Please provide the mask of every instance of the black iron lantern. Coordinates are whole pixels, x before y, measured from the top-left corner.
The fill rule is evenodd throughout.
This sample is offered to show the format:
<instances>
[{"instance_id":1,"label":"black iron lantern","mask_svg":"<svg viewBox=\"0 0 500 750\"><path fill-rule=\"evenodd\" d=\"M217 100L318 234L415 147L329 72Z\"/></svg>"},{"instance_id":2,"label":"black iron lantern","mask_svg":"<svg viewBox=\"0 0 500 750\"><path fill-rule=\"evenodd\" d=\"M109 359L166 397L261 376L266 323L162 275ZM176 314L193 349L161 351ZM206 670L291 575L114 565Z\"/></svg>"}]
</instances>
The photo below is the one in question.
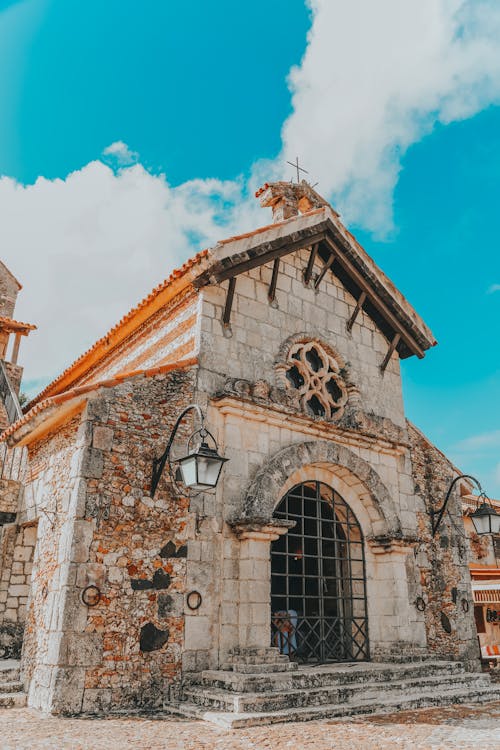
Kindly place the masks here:
<instances>
[{"instance_id":1,"label":"black iron lantern","mask_svg":"<svg viewBox=\"0 0 500 750\"><path fill-rule=\"evenodd\" d=\"M445 512L452 492L457 482L463 479L468 479L475 483L479 491L476 510L470 516L471 520L478 535L500 534L500 515L493 507L489 499L482 489L481 485L477 479L470 475L459 475L453 479L451 483L442 506L435 512L432 508L430 511L432 531L432 535L435 535L440 525Z\"/></svg>"},{"instance_id":2,"label":"black iron lantern","mask_svg":"<svg viewBox=\"0 0 500 750\"><path fill-rule=\"evenodd\" d=\"M228 459L219 455L216 448L210 448L208 444L203 440L198 449L177 460L179 467L179 472L181 480L186 487L200 491L216 487L223 465Z\"/></svg>"},{"instance_id":3,"label":"black iron lantern","mask_svg":"<svg viewBox=\"0 0 500 750\"><path fill-rule=\"evenodd\" d=\"M500 515L484 497L483 501L470 516L474 526L475 530L478 535L493 535L500 534Z\"/></svg>"},{"instance_id":4,"label":"black iron lantern","mask_svg":"<svg viewBox=\"0 0 500 750\"><path fill-rule=\"evenodd\" d=\"M175 474L175 479L182 481L186 488L200 491L213 489L217 486L223 465L228 460L218 453L217 445L214 436L204 427L204 416L199 406L195 404L187 407L179 416L174 426L163 455L158 459L153 459L153 465L151 487L151 497L154 497L160 478L167 461L178 464ZM174 438L181 422L187 413L192 410L196 411L201 423L201 428L195 431L188 440L186 455L179 459L170 459L170 452ZM197 438L201 442L195 450L190 448ZM213 442L214 447L210 447L206 440L209 436Z\"/></svg>"}]
</instances>

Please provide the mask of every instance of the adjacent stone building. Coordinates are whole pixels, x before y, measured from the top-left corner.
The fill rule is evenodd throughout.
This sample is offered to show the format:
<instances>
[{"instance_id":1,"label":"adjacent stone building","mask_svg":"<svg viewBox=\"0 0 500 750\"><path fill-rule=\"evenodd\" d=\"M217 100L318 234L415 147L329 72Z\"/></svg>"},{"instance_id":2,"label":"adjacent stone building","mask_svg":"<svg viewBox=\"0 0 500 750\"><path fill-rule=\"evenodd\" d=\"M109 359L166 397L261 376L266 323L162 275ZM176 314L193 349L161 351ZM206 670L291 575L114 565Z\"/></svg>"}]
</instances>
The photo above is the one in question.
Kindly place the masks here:
<instances>
[{"instance_id":1,"label":"adjacent stone building","mask_svg":"<svg viewBox=\"0 0 500 750\"><path fill-rule=\"evenodd\" d=\"M11 455L27 453L14 521L21 547L13 559L2 547L4 578L22 573L29 600L25 615L21 670L29 705L50 712L74 713L171 707L185 712L249 714L266 711L270 722L302 710L301 718L332 712L343 701L355 705L360 685L413 686L404 704L430 702L430 696L484 698L490 686L477 672L479 664L467 546L464 541L460 494L455 496L439 534L432 538L428 509L440 504L456 470L404 416L399 359L423 355L437 342L423 320L345 228L336 213L308 184L268 183L257 194L263 206L272 208L273 223L200 252L176 271L36 397L2 435ZM188 495L166 470L152 499L151 464L163 451L178 415L190 404L199 404L226 462L216 491ZM195 426L187 417L173 446L178 457ZM341 663L359 662L346 692ZM375 696L366 711L381 704Z\"/></svg>"}]
</instances>

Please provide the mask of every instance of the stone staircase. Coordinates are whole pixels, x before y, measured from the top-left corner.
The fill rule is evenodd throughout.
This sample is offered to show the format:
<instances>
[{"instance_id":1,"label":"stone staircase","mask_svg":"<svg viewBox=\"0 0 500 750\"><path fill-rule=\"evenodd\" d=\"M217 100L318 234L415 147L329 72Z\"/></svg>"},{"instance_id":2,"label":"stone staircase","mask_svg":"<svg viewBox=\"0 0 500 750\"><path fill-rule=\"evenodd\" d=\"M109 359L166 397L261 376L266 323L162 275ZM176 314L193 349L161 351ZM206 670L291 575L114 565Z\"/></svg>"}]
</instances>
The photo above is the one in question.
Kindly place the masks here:
<instances>
[{"instance_id":1,"label":"stone staircase","mask_svg":"<svg viewBox=\"0 0 500 750\"><path fill-rule=\"evenodd\" d=\"M18 660L0 660L0 708L20 708L26 705L27 696L23 691L23 686L20 680L20 664Z\"/></svg>"},{"instance_id":2,"label":"stone staircase","mask_svg":"<svg viewBox=\"0 0 500 750\"><path fill-rule=\"evenodd\" d=\"M234 654L226 669L205 671L183 687L183 699L175 708L175 712L187 717L203 719L228 728L237 728L255 725L292 721L301 721L358 714L377 713L445 704L479 702L500 699L500 686L492 684L488 674L469 671L459 662L363 663L333 664L314 667L298 666L279 654L277 649L256 649Z\"/></svg>"}]
</instances>

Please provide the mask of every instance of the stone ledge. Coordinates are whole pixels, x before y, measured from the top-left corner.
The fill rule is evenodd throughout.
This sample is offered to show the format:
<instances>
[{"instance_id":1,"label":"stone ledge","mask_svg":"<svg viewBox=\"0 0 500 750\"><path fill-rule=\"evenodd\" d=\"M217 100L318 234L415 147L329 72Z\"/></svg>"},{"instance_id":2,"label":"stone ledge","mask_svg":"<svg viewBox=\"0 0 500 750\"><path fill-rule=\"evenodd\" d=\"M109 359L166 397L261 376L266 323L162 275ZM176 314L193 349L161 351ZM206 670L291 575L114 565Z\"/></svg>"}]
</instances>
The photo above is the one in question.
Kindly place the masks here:
<instances>
[{"instance_id":1,"label":"stone ledge","mask_svg":"<svg viewBox=\"0 0 500 750\"><path fill-rule=\"evenodd\" d=\"M296 525L296 521L272 518L270 519L258 518L252 519L242 519L233 521L229 524L238 538L241 540L253 539L259 541L276 541L280 536L285 534Z\"/></svg>"},{"instance_id":2,"label":"stone ledge","mask_svg":"<svg viewBox=\"0 0 500 750\"><path fill-rule=\"evenodd\" d=\"M415 536L395 534L397 535L380 535L369 537L366 540L371 549L374 554L383 554L399 552L402 553L406 553L410 549L415 548L419 542L418 538Z\"/></svg>"}]
</instances>

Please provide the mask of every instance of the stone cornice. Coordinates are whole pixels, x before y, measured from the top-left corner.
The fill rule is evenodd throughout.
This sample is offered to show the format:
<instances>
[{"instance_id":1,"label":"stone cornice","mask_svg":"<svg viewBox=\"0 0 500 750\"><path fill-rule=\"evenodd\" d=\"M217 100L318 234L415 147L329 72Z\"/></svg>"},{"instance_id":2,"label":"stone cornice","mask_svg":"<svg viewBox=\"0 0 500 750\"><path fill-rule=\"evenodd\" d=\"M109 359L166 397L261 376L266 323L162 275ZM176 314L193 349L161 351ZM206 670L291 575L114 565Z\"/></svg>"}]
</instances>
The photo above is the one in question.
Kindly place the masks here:
<instances>
[{"instance_id":1,"label":"stone cornice","mask_svg":"<svg viewBox=\"0 0 500 750\"><path fill-rule=\"evenodd\" d=\"M410 548L411 550L420 542L416 536L404 535L379 535L377 536L369 537L366 541L374 554L388 554L399 553L406 554Z\"/></svg>"},{"instance_id":2,"label":"stone cornice","mask_svg":"<svg viewBox=\"0 0 500 750\"><path fill-rule=\"evenodd\" d=\"M240 394L217 393L212 400L221 414L237 416L239 418L257 422L265 422L272 426L283 427L283 415L286 415L286 428L301 435L328 440L347 445L365 448L381 453L404 456L409 446L402 436L403 431L395 425L391 424L399 434L398 439L391 439L378 432L366 428L363 424L369 423L371 418L361 412L346 414L346 418L351 421L354 427L346 427L338 423L328 422L298 412L287 403L287 390L273 388L268 395L261 397L252 397L252 391ZM253 384L263 393L262 384ZM278 403L278 395L282 401ZM376 423L372 420L374 428Z\"/></svg>"}]
</instances>

